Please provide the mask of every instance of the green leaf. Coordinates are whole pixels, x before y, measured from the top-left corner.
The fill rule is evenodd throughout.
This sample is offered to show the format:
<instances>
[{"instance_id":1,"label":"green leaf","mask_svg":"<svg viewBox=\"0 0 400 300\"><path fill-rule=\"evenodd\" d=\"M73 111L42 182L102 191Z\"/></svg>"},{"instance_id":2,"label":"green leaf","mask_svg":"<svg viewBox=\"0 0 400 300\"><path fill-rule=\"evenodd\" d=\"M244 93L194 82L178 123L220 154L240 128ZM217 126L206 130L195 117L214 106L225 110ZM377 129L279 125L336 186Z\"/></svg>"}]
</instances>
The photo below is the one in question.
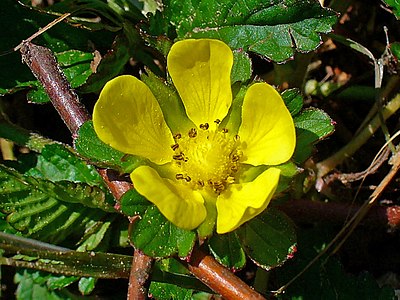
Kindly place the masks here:
<instances>
[{"instance_id":1,"label":"green leaf","mask_svg":"<svg viewBox=\"0 0 400 300\"><path fill-rule=\"evenodd\" d=\"M7 220L13 227L27 236L35 237L44 240L58 242L62 241L68 236L73 233L80 234L84 231L86 224L91 221L99 222L105 216L106 212L110 212L114 211L113 207L107 203L111 200L106 198L104 192L98 188L89 186L82 183L74 183L62 181L56 183L41 179L22 175L13 170L0 165L0 209L7 214Z\"/></svg>"},{"instance_id":2,"label":"green leaf","mask_svg":"<svg viewBox=\"0 0 400 300\"><path fill-rule=\"evenodd\" d=\"M289 162L273 167L280 169L282 171L281 172L277 189L276 188L275 194L281 193L282 192L289 188L290 185L294 176L299 173L299 168L293 163L289 161Z\"/></svg>"},{"instance_id":3,"label":"green leaf","mask_svg":"<svg viewBox=\"0 0 400 300\"><path fill-rule=\"evenodd\" d=\"M120 198L121 210L125 215L133 217L134 216L138 216L143 215L151 204L146 198L141 195L133 188L129 190Z\"/></svg>"},{"instance_id":4,"label":"green leaf","mask_svg":"<svg viewBox=\"0 0 400 300\"><path fill-rule=\"evenodd\" d=\"M56 182L61 181L82 182L91 185L99 185L103 183L102 179L96 170L92 165L89 165L75 154L72 150L61 144L55 144L46 145L42 150L41 154L38 156L36 166L25 173L26 175L49 180Z\"/></svg>"},{"instance_id":5,"label":"green leaf","mask_svg":"<svg viewBox=\"0 0 400 300\"><path fill-rule=\"evenodd\" d=\"M250 79L252 72L252 64L248 54L245 52L241 50L237 50L233 52L234 58L234 62L231 73L231 82L232 84L239 81L244 82Z\"/></svg>"},{"instance_id":6,"label":"green leaf","mask_svg":"<svg viewBox=\"0 0 400 300\"><path fill-rule=\"evenodd\" d=\"M97 136L94 130L92 121L88 121L83 124L80 128L78 133L78 137L75 142L75 146L77 151L83 156L88 159L92 162L99 166L113 168L121 171L127 173L131 172L135 168L139 165L140 159L130 155L126 155L119 151L112 148L101 141Z\"/></svg>"},{"instance_id":7,"label":"green leaf","mask_svg":"<svg viewBox=\"0 0 400 300\"><path fill-rule=\"evenodd\" d=\"M245 266L246 262L246 256L244 251L236 234L234 233L227 233L229 234L217 235L213 235L210 239L209 243L209 247L211 252L218 262L227 267L233 270L240 270Z\"/></svg>"},{"instance_id":8,"label":"green leaf","mask_svg":"<svg viewBox=\"0 0 400 300\"><path fill-rule=\"evenodd\" d=\"M301 110L303 106L303 98L299 89L293 88L295 89L289 89L284 91L281 95L288 109L292 116L294 116L298 114Z\"/></svg>"},{"instance_id":9,"label":"green leaf","mask_svg":"<svg viewBox=\"0 0 400 300\"><path fill-rule=\"evenodd\" d=\"M382 1L391 8L392 8L392 11L396 18L399 19L400 17L400 1L398 0L384 0Z\"/></svg>"},{"instance_id":10,"label":"green leaf","mask_svg":"<svg viewBox=\"0 0 400 300\"><path fill-rule=\"evenodd\" d=\"M192 296L193 292L192 290L185 289L177 285L165 283L161 283L152 281L150 285L149 292L152 296L152 298L160 300L190 300Z\"/></svg>"},{"instance_id":11,"label":"green leaf","mask_svg":"<svg viewBox=\"0 0 400 300\"><path fill-rule=\"evenodd\" d=\"M14 30L5 30L0 37L0 43L1 47L0 52L10 50L34 33L55 19L56 18L46 13L22 6L19 2L11 0L2 0L0 4L1 17L0 18L0 28L14 28ZM48 47L55 53L62 53L69 50L74 49L84 52L87 55L92 55L93 47L98 50L107 47L112 43L113 33L104 31L91 32L80 27L73 27L62 21L45 33L35 39L35 43ZM38 87L39 83L35 79L29 69L21 61L21 54L17 51L6 55L0 56L0 64L4 70L9 71L0 73L0 93L2 94L15 92L26 87ZM80 85L90 69L88 62L77 62L76 65L69 65L67 73L71 73L73 69L75 74L84 71L84 77L78 76L77 80L73 85ZM31 101L46 102L45 95L40 91L27 96ZM15 25L15 20L19 20L17 28ZM90 41L92 46L87 42Z\"/></svg>"},{"instance_id":12,"label":"green leaf","mask_svg":"<svg viewBox=\"0 0 400 300\"><path fill-rule=\"evenodd\" d=\"M167 220L154 205L132 190L124 194L121 199L121 208L123 212L129 216L135 216L140 215L141 218L134 223L131 234L131 238L135 246L146 254L153 257L168 257L176 254L181 257L186 257L190 252L194 245L196 234L192 231L185 230L177 227Z\"/></svg>"},{"instance_id":13,"label":"green leaf","mask_svg":"<svg viewBox=\"0 0 400 300\"><path fill-rule=\"evenodd\" d=\"M256 264L265 269L269 270L284 263L288 259L292 257L296 251L296 235L293 223L286 215L279 211L271 208L270 208L264 212L264 213L253 219L247 222L236 231L240 239L242 245L248 255Z\"/></svg>"},{"instance_id":14,"label":"green leaf","mask_svg":"<svg viewBox=\"0 0 400 300\"><path fill-rule=\"evenodd\" d=\"M323 111L315 108L311 108L303 111L298 115L294 118L294 122L296 129L296 147L294 155L294 158L297 163L301 163L307 159L312 153L313 144L322 139L333 133L334 129L334 121Z\"/></svg>"},{"instance_id":15,"label":"green leaf","mask_svg":"<svg viewBox=\"0 0 400 300\"><path fill-rule=\"evenodd\" d=\"M228 0L170 0L164 2L164 12L170 23L176 26L178 38L214 38L222 40L233 49L238 49L242 48L246 51L252 51L277 62L282 62L293 56L295 50L302 52L308 52L317 48L321 43L320 33L326 33L331 31L331 27L336 21L337 17L335 12L326 8L322 8L317 1L303 0L284 1L280 0L263 2L258 0L246 0L242 1Z\"/></svg>"},{"instance_id":16,"label":"green leaf","mask_svg":"<svg viewBox=\"0 0 400 300\"><path fill-rule=\"evenodd\" d=\"M18 285L16 292L16 299L25 300L47 299L48 300L61 300L72 299L66 291L61 290L61 291L49 289L46 283L49 280L54 277L52 275L41 272L32 270L23 270L16 273L15 277L15 281ZM69 284L73 282L69 282Z\"/></svg>"},{"instance_id":17,"label":"green leaf","mask_svg":"<svg viewBox=\"0 0 400 300\"><path fill-rule=\"evenodd\" d=\"M175 226L164 217L154 205L150 205L142 217L142 218L134 224L132 232L132 240L135 246L146 254L152 257L168 257L176 254L180 257L186 257L193 248L196 236L194 232L182 229Z\"/></svg>"},{"instance_id":18,"label":"green leaf","mask_svg":"<svg viewBox=\"0 0 400 300\"><path fill-rule=\"evenodd\" d=\"M82 295L88 295L94 290L96 281L97 281L95 278L91 277L84 277L80 279L78 284L79 290L80 291Z\"/></svg>"}]
</instances>

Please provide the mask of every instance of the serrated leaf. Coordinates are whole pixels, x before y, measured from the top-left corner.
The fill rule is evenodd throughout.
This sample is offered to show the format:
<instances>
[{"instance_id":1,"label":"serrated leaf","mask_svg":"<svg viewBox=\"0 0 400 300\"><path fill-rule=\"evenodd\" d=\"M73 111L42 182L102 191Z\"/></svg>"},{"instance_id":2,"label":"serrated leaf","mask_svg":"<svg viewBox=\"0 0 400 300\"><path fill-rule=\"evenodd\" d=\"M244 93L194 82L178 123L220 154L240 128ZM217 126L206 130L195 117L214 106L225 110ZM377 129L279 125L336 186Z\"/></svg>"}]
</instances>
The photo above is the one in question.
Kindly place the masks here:
<instances>
[{"instance_id":1,"label":"serrated leaf","mask_svg":"<svg viewBox=\"0 0 400 300\"><path fill-rule=\"evenodd\" d=\"M27 171L24 175L32 176L38 178L47 179L55 182L60 181L83 182L92 185L97 185L102 184L102 180L95 168L78 157L69 149L63 145L54 143L45 146L40 154L37 158L36 166Z\"/></svg>"},{"instance_id":2,"label":"serrated leaf","mask_svg":"<svg viewBox=\"0 0 400 300\"><path fill-rule=\"evenodd\" d=\"M94 290L95 286L97 280L95 278L91 277L85 278L87 277L84 277L80 279L78 284L79 290L80 291L82 295L88 295Z\"/></svg>"},{"instance_id":3,"label":"serrated leaf","mask_svg":"<svg viewBox=\"0 0 400 300\"><path fill-rule=\"evenodd\" d=\"M190 300L192 296L193 292L193 290L184 289L178 285L171 284L165 283L161 283L152 281L150 285L149 292L151 294L152 298L160 300Z\"/></svg>"},{"instance_id":4,"label":"serrated leaf","mask_svg":"<svg viewBox=\"0 0 400 300\"><path fill-rule=\"evenodd\" d=\"M175 254L181 257L186 257L194 246L195 238L196 236L194 232L182 229L177 227L167 220L154 205L147 201L147 207L143 197L136 197L135 194L128 193L123 196L121 204L121 208L123 212L131 214L134 216L139 213L141 218L134 223L131 235L131 239L135 246L146 254L153 257L169 257ZM132 199L129 195L133 195Z\"/></svg>"},{"instance_id":5,"label":"serrated leaf","mask_svg":"<svg viewBox=\"0 0 400 300\"><path fill-rule=\"evenodd\" d=\"M74 232L80 234L84 228L85 224L92 220L98 220L105 216L106 211L114 211L112 206L106 202L112 199L106 199L104 192L98 188L89 186L81 183L74 183L63 181L55 183L37 178L22 175L13 170L0 165L0 209L7 214L7 220L12 226L26 235L49 241L62 241L70 234Z\"/></svg>"},{"instance_id":6,"label":"serrated leaf","mask_svg":"<svg viewBox=\"0 0 400 300\"><path fill-rule=\"evenodd\" d=\"M112 168L120 170L123 172L128 173L132 171L140 163L140 159L130 155L126 155L119 151L114 149L107 145L98 138L94 130L92 121L88 121L83 124L80 128L78 133L78 137L75 142L75 147L78 152L83 156L88 159L92 162L100 166Z\"/></svg>"},{"instance_id":7,"label":"serrated leaf","mask_svg":"<svg viewBox=\"0 0 400 300\"><path fill-rule=\"evenodd\" d=\"M298 114L301 110L303 106L303 98L299 89L293 88L295 89L289 89L284 91L281 95L288 109L292 116L294 116Z\"/></svg>"},{"instance_id":8,"label":"serrated leaf","mask_svg":"<svg viewBox=\"0 0 400 300\"><path fill-rule=\"evenodd\" d=\"M244 251L236 234L234 233L227 233L229 234L217 235L213 235L210 239L209 243L209 247L211 252L218 262L227 267L233 270L240 270L245 266L246 262L246 256Z\"/></svg>"},{"instance_id":9,"label":"serrated leaf","mask_svg":"<svg viewBox=\"0 0 400 300\"><path fill-rule=\"evenodd\" d=\"M313 144L319 140L324 138L333 133L334 129L334 123L332 119L323 111L315 108L311 108L303 111L298 115L294 118L294 122L296 129L296 149L294 154L294 158L296 162L300 163L307 159L311 155Z\"/></svg>"},{"instance_id":10,"label":"serrated leaf","mask_svg":"<svg viewBox=\"0 0 400 300\"><path fill-rule=\"evenodd\" d=\"M222 40L234 49L242 48L246 51L252 51L277 62L282 62L293 56L294 49L301 52L312 51L321 44L320 33L326 33L331 31L331 26L336 22L337 16L333 11L321 7L317 1L305 0L284 1L279 0L264 2L257 0L246 0L242 1L228 0L202 0L198 1L188 0L172 0L164 2L164 11L171 24L174 24L179 38L214 38Z\"/></svg>"},{"instance_id":11,"label":"serrated leaf","mask_svg":"<svg viewBox=\"0 0 400 300\"><path fill-rule=\"evenodd\" d=\"M237 231L241 244L250 258L259 266L267 270L269 270L284 263L288 259L292 257L296 250L296 235L293 223L285 214L277 210L270 208L257 217L249 221L239 228Z\"/></svg>"}]
</instances>

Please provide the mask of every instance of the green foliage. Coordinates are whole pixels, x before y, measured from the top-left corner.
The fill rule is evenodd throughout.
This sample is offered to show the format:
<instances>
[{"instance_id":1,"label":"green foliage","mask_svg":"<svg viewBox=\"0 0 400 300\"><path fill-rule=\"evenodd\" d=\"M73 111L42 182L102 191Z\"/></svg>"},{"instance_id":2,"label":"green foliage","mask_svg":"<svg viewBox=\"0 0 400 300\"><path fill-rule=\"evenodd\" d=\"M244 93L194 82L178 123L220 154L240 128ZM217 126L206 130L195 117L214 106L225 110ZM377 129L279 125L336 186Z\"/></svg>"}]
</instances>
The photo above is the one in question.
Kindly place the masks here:
<instances>
[{"instance_id":1,"label":"green foliage","mask_svg":"<svg viewBox=\"0 0 400 300\"><path fill-rule=\"evenodd\" d=\"M296 233L292 221L283 213L274 209L270 208L259 216L247 222L236 231L238 235L242 245L248 256L259 266L267 270L269 270L284 263L288 259L293 257L296 250Z\"/></svg>"},{"instance_id":2,"label":"green foliage","mask_svg":"<svg viewBox=\"0 0 400 300\"><path fill-rule=\"evenodd\" d=\"M16 299L25 300L32 300L41 299L56 300L79 299L66 290L61 290L78 279L75 277L71 277L59 276L48 274L42 272L29 270L22 270L15 274L15 283L18 283L18 287L16 291Z\"/></svg>"},{"instance_id":3,"label":"green foliage","mask_svg":"<svg viewBox=\"0 0 400 300\"><path fill-rule=\"evenodd\" d=\"M294 117L294 121L296 129L296 149L294 154L294 158L296 162L301 163L305 160L311 155L314 143L328 136L333 133L334 129L334 121L323 111L319 109L311 108L302 111L302 112Z\"/></svg>"},{"instance_id":4,"label":"green foliage","mask_svg":"<svg viewBox=\"0 0 400 300\"><path fill-rule=\"evenodd\" d=\"M387 4L391 9L392 7L392 11L398 20L400 17L400 2L397 0L383 0L383 2Z\"/></svg>"},{"instance_id":5,"label":"green foliage","mask_svg":"<svg viewBox=\"0 0 400 300\"><path fill-rule=\"evenodd\" d=\"M131 190L124 194L121 200L121 208L124 213L130 216L135 216L140 215L140 219L134 223L131 233L131 239L135 246L146 254L153 257L168 257L176 254L180 257L186 257L189 253L194 245L195 239L195 232L178 228L166 219L155 206L141 196L136 191Z\"/></svg>"},{"instance_id":6,"label":"green foliage","mask_svg":"<svg viewBox=\"0 0 400 300\"><path fill-rule=\"evenodd\" d=\"M150 285L149 292L152 296L154 298L160 300L188 300L192 299L193 290L184 289L174 284L161 283L157 282L152 282Z\"/></svg>"},{"instance_id":7,"label":"green foliage","mask_svg":"<svg viewBox=\"0 0 400 300\"><path fill-rule=\"evenodd\" d=\"M94 130L92 121L87 121L89 122L84 123L79 130L78 137L75 142L75 146L78 152L84 157L90 160L90 162L94 163L99 166L113 168L121 171L127 173L131 172L140 163L140 159L123 153L119 151L114 149L107 145L98 138Z\"/></svg>"},{"instance_id":8,"label":"green foliage","mask_svg":"<svg viewBox=\"0 0 400 300\"><path fill-rule=\"evenodd\" d=\"M235 270L239 270L243 268L246 263L246 258L245 253L240 244L240 241L235 233L230 233L222 235L215 235L211 237L209 243L209 247L211 252L218 261L225 266L231 269Z\"/></svg>"},{"instance_id":9,"label":"green foliage","mask_svg":"<svg viewBox=\"0 0 400 300\"><path fill-rule=\"evenodd\" d=\"M13 170L0 165L0 180L1 184L0 195L0 207L3 212L7 214L7 221L17 230L28 236L57 243L62 241L71 234L81 232L90 221L101 222L107 211L113 211L113 208L107 202L104 192L98 188L81 183L74 183L65 181L53 182L20 174Z\"/></svg>"},{"instance_id":10,"label":"green foliage","mask_svg":"<svg viewBox=\"0 0 400 300\"><path fill-rule=\"evenodd\" d=\"M284 61L293 56L294 51L293 47L299 51L304 52L311 51L318 47L321 42L319 34L329 32L337 17L333 11L322 8L317 1L306 0L261 2L257 0L248 0L242 1L226 0L222 1L208 0L195 1L189 0L169 0L164 2L164 13L166 18L170 23L174 24L178 38L216 38L222 40L234 49L242 49L256 53L278 62Z\"/></svg>"},{"instance_id":11,"label":"green foliage","mask_svg":"<svg viewBox=\"0 0 400 300\"><path fill-rule=\"evenodd\" d=\"M88 41L94 43L99 49L108 47L112 40L113 34L105 30L101 31L93 32L80 28L71 26L65 23L61 23L36 39L35 42L48 47L59 57L61 61L64 61L66 56L70 57L67 64L62 68L66 71L67 78L71 80L73 87L77 87L83 84L91 73L90 64L92 54L89 52ZM0 21L1 28L14 28L16 19L18 22L18 30L5 30L0 38L1 51L8 51L16 46L22 41L26 39L40 28L51 22L55 18L36 10L21 6L18 2L11 0L3 0L0 5L1 16ZM4 56L0 56L0 63L3 68L9 71L0 73L0 94L12 93L24 88L31 87L39 89L30 94L29 100L35 102L44 102L48 100L47 95L41 92L42 88L25 65L22 64L19 52L15 52Z\"/></svg>"}]
</instances>

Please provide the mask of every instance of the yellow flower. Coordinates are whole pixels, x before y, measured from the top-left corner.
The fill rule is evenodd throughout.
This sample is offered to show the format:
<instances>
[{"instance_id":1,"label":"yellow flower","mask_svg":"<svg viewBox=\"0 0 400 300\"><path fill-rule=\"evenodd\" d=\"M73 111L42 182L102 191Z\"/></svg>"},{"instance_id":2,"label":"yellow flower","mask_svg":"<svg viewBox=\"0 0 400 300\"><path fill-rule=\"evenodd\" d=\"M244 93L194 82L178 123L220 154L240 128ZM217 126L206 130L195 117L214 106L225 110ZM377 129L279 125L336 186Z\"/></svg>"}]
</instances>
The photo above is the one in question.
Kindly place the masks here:
<instances>
[{"instance_id":1,"label":"yellow flower","mask_svg":"<svg viewBox=\"0 0 400 300\"><path fill-rule=\"evenodd\" d=\"M102 91L93 111L94 128L100 139L117 150L147 159L147 164L137 167L131 174L131 179L137 191L157 206L163 215L176 226L190 230L196 228L205 221L213 223L216 214L216 230L219 234L230 232L260 213L267 207L278 185L280 170L271 166L281 164L289 160L295 148L295 131L292 118L278 92L267 83L255 83L248 88L241 105L232 104L230 74L233 62L233 54L229 47L221 41L208 39L178 41L172 47L167 58L168 71L182 101L187 117L181 118L176 110L159 103L150 90L143 82L132 76L120 76L108 82Z\"/></svg>"}]
</instances>

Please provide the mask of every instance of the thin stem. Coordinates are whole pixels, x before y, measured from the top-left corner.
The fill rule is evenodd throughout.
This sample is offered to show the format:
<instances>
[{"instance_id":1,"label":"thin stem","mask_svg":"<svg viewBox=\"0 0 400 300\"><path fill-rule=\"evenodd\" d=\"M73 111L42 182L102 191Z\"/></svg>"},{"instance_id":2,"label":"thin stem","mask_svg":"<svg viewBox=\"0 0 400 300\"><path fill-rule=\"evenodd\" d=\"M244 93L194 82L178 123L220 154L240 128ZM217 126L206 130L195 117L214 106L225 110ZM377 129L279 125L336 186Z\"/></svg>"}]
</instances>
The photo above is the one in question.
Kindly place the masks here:
<instances>
[{"instance_id":1,"label":"thin stem","mask_svg":"<svg viewBox=\"0 0 400 300\"><path fill-rule=\"evenodd\" d=\"M317 178L320 179L326 175L338 165L342 163L345 159L351 157L361 146L365 144L368 140L376 131L380 127L381 123L378 113L364 128L360 133L356 136L345 146L333 155L330 157L320 162L316 165L318 171L317 174ZM389 102L383 107L382 114L383 118L385 121L396 112L400 107L400 94L398 94Z\"/></svg>"}]
</instances>

